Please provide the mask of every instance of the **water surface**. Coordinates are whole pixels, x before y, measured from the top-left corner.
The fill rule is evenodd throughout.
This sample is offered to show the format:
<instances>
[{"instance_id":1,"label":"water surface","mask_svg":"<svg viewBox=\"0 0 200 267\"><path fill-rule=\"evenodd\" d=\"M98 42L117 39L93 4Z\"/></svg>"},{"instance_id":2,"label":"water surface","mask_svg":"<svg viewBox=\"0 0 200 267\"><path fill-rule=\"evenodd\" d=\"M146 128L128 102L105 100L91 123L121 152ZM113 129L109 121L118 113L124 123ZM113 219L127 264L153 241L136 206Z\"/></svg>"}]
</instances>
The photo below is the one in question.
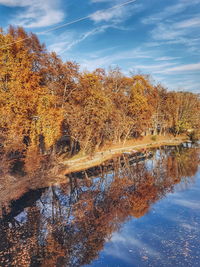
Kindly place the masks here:
<instances>
[{"instance_id":1,"label":"water surface","mask_svg":"<svg viewBox=\"0 0 200 267\"><path fill-rule=\"evenodd\" d=\"M27 192L17 200L12 201L3 207L0 222L0 266L78 266L110 267L149 266L200 266L200 189L199 148L195 147L180 146L178 147L166 147L154 150L152 158L140 161L126 156L119 158L95 168L78 173L71 174L65 184L41 188Z\"/></svg>"}]
</instances>

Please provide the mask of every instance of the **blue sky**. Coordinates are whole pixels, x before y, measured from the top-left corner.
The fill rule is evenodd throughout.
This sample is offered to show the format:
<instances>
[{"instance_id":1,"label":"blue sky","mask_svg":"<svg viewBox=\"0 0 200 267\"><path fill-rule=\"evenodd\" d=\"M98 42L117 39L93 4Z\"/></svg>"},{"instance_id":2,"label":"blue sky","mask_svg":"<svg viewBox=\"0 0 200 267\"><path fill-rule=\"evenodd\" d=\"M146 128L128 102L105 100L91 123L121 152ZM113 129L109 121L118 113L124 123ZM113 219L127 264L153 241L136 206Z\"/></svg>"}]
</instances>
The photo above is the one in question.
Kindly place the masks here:
<instances>
[{"instance_id":1,"label":"blue sky","mask_svg":"<svg viewBox=\"0 0 200 267\"><path fill-rule=\"evenodd\" d=\"M39 33L39 37L42 42L45 42L48 49L56 52L65 60L73 60L80 64L82 69L92 70L99 67L119 66L125 74L138 73L150 74L155 81L160 82L171 90L188 90L194 92L200 92L200 0L136 0L126 5L112 9L108 9L114 6L127 2L129 0L46 0L42 1L36 0L0 0L0 26L5 29L10 24L23 26L28 31ZM47 32L44 32L55 27L88 16L89 17L80 21L58 29Z\"/></svg>"}]
</instances>

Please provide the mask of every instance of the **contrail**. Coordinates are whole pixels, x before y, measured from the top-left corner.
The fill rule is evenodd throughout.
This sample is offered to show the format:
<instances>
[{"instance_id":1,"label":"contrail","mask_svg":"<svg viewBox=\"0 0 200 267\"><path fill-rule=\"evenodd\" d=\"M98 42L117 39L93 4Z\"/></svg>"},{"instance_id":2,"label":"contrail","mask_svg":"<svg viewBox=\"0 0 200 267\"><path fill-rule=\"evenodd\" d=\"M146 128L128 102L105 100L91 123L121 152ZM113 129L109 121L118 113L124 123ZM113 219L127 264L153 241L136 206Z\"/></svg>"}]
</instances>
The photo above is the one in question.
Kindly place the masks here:
<instances>
[{"instance_id":1,"label":"contrail","mask_svg":"<svg viewBox=\"0 0 200 267\"><path fill-rule=\"evenodd\" d=\"M116 9L127 5L137 1L138 0L131 0L126 2L125 2L121 4L116 5L110 8L99 10L87 16L74 20L70 22L65 23L61 25L54 27L42 32L37 32L34 34L40 35L45 34L58 29L71 25L76 23L93 17L96 12L106 11ZM13 44L23 42L23 41L32 38L30 37L26 37L26 38L15 41L4 46L1 46L0 49L2 49L12 45Z\"/></svg>"}]
</instances>

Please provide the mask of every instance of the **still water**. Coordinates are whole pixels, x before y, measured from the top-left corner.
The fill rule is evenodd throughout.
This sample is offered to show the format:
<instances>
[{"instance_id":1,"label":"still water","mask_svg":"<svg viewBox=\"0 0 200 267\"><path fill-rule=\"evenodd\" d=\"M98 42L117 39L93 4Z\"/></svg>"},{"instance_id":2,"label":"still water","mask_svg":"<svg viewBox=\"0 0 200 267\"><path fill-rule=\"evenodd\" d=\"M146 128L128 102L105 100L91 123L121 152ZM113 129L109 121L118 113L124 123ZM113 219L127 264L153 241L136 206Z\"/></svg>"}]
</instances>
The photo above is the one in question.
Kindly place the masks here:
<instances>
[{"instance_id":1,"label":"still water","mask_svg":"<svg viewBox=\"0 0 200 267\"><path fill-rule=\"evenodd\" d=\"M126 156L115 159L100 166L78 173L73 173L66 178L66 183L38 189L27 192L17 200L12 200L5 209L2 205L2 213L0 219L0 266L45 266L51 267L58 266L76 267L80 266L97 267L172 266L200 266L200 189L199 148L195 145L189 146L183 145L176 147L164 147L152 151L152 157L145 160L137 159Z\"/></svg>"}]
</instances>

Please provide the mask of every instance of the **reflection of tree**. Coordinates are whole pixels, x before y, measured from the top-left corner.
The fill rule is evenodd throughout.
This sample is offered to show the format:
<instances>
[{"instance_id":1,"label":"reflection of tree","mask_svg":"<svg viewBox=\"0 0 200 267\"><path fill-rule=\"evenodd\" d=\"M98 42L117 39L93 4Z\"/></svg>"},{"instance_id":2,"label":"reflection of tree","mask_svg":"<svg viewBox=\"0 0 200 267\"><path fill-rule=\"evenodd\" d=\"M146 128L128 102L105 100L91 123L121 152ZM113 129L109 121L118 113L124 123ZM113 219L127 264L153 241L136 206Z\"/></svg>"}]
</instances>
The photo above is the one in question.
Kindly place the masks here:
<instances>
[{"instance_id":1,"label":"reflection of tree","mask_svg":"<svg viewBox=\"0 0 200 267\"><path fill-rule=\"evenodd\" d=\"M190 176L194 176L198 169L198 165L199 161L198 154L197 150L186 150L183 154L182 151L179 149L181 148L177 148L175 152L170 156L172 157L168 157L168 165L169 163L168 170L169 170L168 175L178 179L180 181L181 178ZM173 170L177 172L173 174ZM177 166L173 166L173 164L175 165ZM187 163L190 162L190 164Z\"/></svg>"},{"instance_id":2,"label":"reflection of tree","mask_svg":"<svg viewBox=\"0 0 200 267\"><path fill-rule=\"evenodd\" d=\"M98 257L98 254L103 248L105 241L110 238L113 232L119 229L121 224L132 216L138 218L142 216L148 212L152 204L161 198L168 192L172 191L175 184L189 180L182 178L194 176L197 170L199 161L198 154L198 150L192 149L188 150L182 149L176 149L168 152L161 150L159 156L152 159L152 169L147 168L145 162L135 164L131 166L125 157L122 165L120 161L115 160L114 169L108 173L105 172L105 168L100 168L104 173L103 177L90 180L71 177L68 185L66 184L59 187L51 187L41 194L39 194L39 199L32 205L24 210L25 221L21 222L18 217L9 216L6 220L2 220L0 234L2 241L0 245L2 251L0 255L1 266L81 266L89 263L93 260Z\"/></svg>"}]
</instances>

